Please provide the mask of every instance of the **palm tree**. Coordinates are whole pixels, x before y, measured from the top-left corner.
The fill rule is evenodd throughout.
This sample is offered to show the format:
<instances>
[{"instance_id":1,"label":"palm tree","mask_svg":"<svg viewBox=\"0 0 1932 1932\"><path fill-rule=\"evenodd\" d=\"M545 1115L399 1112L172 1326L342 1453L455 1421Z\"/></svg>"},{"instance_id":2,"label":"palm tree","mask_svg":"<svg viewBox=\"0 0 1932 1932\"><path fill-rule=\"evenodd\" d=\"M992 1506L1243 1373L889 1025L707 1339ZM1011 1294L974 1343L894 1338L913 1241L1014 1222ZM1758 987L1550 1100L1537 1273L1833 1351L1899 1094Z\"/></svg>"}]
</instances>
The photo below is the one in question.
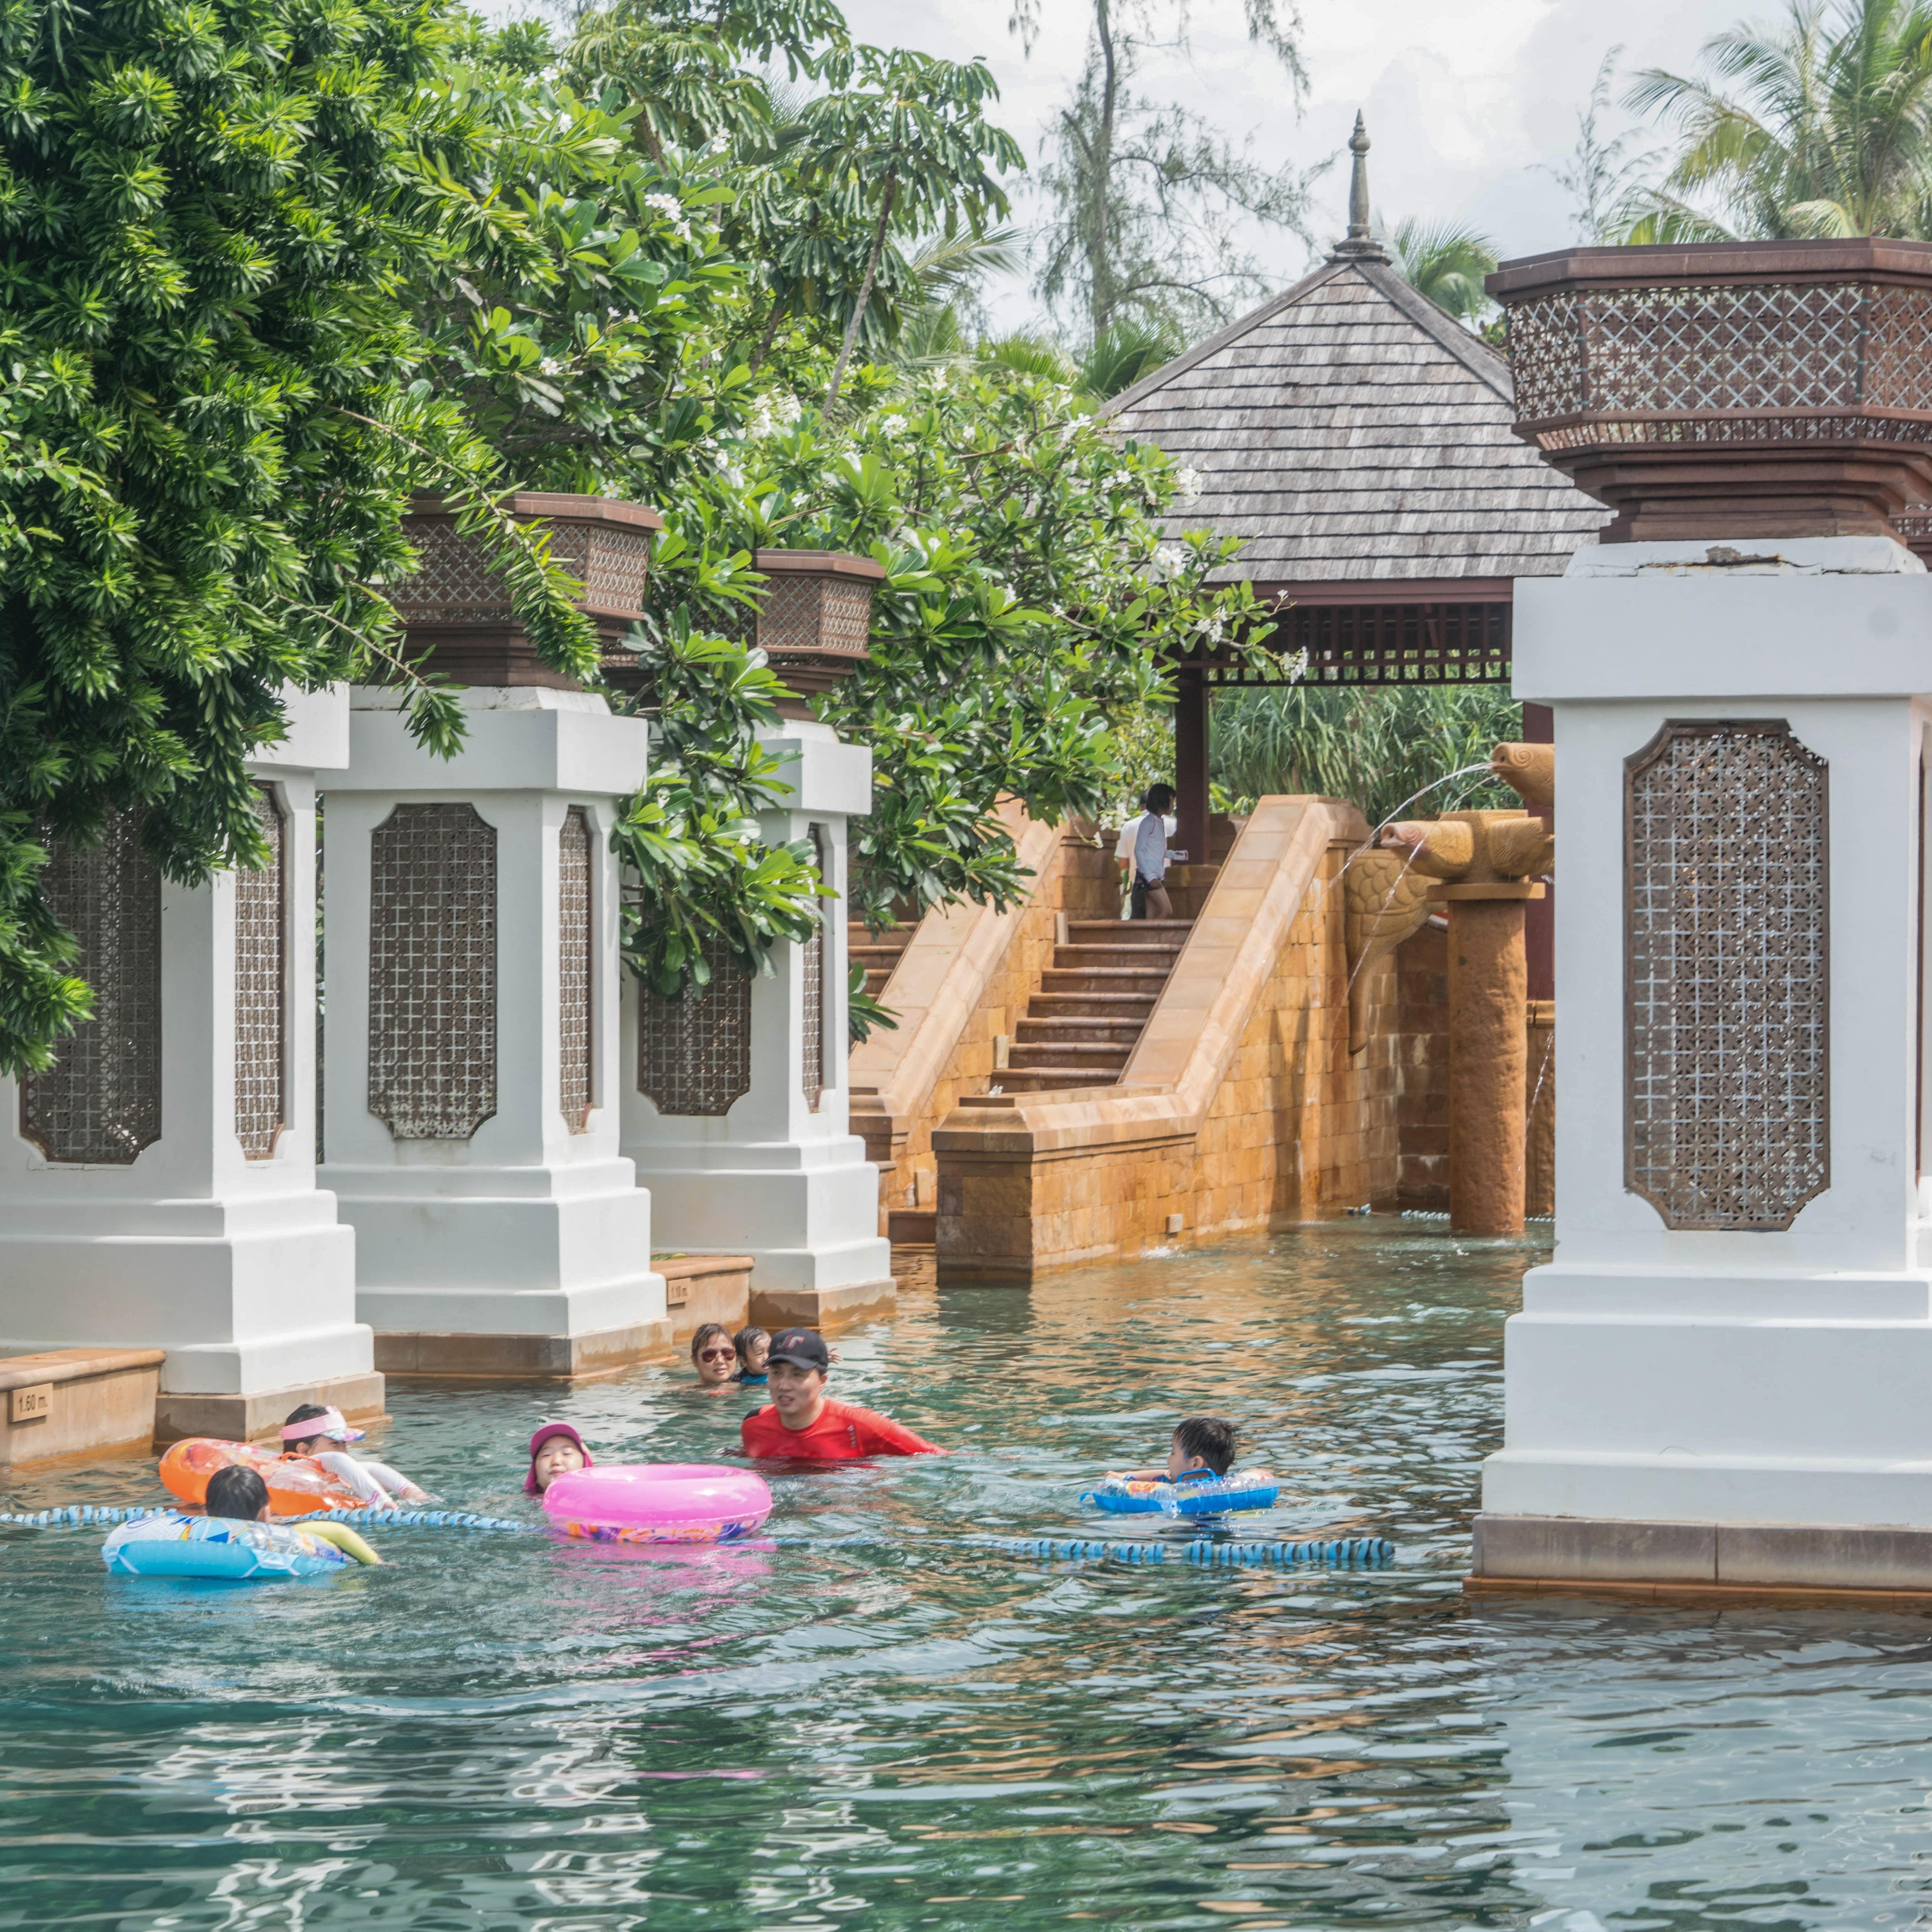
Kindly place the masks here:
<instances>
[{"instance_id":1,"label":"palm tree","mask_svg":"<svg viewBox=\"0 0 1932 1932\"><path fill-rule=\"evenodd\" d=\"M1706 42L1699 78L1650 70L1626 96L1633 110L1659 115L1682 143L1661 189L1634 201L1617 237L1629 242L1878 235L1922 239L1932 230L1932 6L1923 0L1846 0L1830 11L1816 0L1794 0L1778 26L1740 25Z\"/></svg>"},{"instance_id":2,"label":"palm tree","mask_svg":"<svg viewBox=\"0 0 1932 1932\"><path fill-rule=\"evenodd\" d=\"M1412 217L1398 224L1384 242L1395 272L1438 307L1472 328L1478 326L1492 305L1484 287L1484 278L1498 266L1495 244L1486 236L1471 228L1452 223L1425 223Z\"/></svg>"},{"instance_id":3,"label":"palm tree","mask_svg":"<svg viewBox=\"0 0 1932 1932\"><path fill-rule=\"evenodd\" d=\"M1177 356L1187 344L1179 328L1171 320L1130 317L1120 318L1099 332L1079 363L1076 386L1084 395L1100 402L1120 393Z\"/></svg>"}]
</instances>

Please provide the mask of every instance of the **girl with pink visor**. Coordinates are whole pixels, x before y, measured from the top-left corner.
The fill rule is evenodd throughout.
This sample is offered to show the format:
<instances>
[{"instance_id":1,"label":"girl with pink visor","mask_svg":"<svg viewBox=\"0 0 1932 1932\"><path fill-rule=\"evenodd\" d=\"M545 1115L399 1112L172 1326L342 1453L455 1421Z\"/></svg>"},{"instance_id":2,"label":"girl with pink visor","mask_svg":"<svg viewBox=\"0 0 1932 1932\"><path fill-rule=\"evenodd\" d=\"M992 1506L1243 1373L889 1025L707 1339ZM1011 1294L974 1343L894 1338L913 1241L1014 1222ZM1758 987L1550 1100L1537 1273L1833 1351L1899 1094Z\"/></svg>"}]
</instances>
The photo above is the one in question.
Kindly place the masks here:
<instances>
[{"instance_id":1,"label":"girl with pink visor","mask_svg":"<svg viewBox=\"0 0 1932 1932\"><path fill-rule=\"evenodd\" d=\"M400 1501L431 1501L430 1495L386 1463L346 1454L344 1445L363 1440L366 1432L351 1427L338 1408L310 1404L298 1407L290 1414L281 1431L284 1456L306 1457L322 1465L364 1502L385 1508Z\"/></svg>"}]
</instances>

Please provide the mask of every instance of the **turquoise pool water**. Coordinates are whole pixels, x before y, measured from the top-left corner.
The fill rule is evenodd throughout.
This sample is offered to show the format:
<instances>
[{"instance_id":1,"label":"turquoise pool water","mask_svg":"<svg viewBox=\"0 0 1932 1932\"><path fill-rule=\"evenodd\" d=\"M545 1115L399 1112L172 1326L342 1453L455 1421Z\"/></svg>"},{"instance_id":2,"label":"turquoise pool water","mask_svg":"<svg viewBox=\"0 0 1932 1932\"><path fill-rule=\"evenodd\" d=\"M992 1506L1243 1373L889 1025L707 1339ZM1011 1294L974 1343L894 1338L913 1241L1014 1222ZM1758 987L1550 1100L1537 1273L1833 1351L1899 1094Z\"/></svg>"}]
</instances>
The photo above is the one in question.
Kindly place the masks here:
<instances>
[{"instance_id":1,"label":"turquoise pool water","mask_svg":"<svg viewBox=\"0 0 1932 1932\"><path fill-rule=\"evenodd\" d=\"M902 1549L713 1552L656 1558L520 1538L396 1531L383 1541L394 1567L317 1584L203 1588L107 1577L94 1532L0 1532L0 1928L400 1929L417 1932L839 1927L1520 1927L1578 1932L1932 1925L1932 1622L1790 1613L1629 1613L1581 1601L1472 1608L1457 1594L1480 1456L1498 1436L1500 1327L1535 1244L1459 1243L1427 1225L1377 1220L1072 1275L1031 1294L911 1286L896 1318L843 1336L839 1392L890 1410L958 1454L780 1479L774 1527L826 1534L888 1528ZM1204 1408L1230 1414L1294 1495L1270 1532L1387 1533L1402 1556L1381 1574L1207 1571L1022 1562L916 1546L921 1532L1083 1530L1076 1492L1102 1468L1155 1459L1175 1418ZM733 1446L744 1397L704 1398L656 1369L572 1392L395 1390L382 1453L465 1506L518 1513L522 1438L541 1417L568 1417L607 1455L701 1460ZM102 1466L20 1486L16 1506L158 1497L150 1463Z\"/></svg>"}]
</instances>

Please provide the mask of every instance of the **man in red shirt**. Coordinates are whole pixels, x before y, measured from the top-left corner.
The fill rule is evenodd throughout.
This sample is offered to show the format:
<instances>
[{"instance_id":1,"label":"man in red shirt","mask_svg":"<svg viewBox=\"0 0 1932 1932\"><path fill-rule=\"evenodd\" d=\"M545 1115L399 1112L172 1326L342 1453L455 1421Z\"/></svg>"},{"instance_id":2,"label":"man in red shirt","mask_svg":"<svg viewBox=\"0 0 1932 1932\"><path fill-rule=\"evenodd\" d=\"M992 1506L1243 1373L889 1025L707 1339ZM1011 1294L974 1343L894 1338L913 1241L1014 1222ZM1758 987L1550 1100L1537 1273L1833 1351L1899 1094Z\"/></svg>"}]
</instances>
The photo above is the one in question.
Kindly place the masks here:
<instances>
[{"instance_id":1,"label":"man in red shirt","mask_svg":"<svg viewBox=\"0 0 1932 1932\"><path fill-rule=\"evenodd\" d=\"M907 1428L868 1408L830 1400L824 1394L831 1361L826 1345L817 1333L802 1328L788 1328L772 1340L767 1364L772 1403L746 1417L740 1428L744 1453L754 1458L841 1460L879 1454L908 1455L945 1453Z\"/></svg>"}]
</instances>

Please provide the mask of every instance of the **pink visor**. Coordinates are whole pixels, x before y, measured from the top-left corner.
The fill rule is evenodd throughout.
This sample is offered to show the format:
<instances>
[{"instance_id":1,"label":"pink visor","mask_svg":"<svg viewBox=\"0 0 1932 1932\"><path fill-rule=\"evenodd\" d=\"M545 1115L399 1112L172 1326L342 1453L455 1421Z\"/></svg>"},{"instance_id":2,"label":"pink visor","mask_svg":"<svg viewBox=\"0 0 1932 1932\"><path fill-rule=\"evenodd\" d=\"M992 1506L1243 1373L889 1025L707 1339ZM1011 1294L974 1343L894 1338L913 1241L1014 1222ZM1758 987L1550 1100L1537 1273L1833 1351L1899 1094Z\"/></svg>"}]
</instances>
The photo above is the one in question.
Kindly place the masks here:
<instances>
[{"instance_id":1,"label":"pink visor","mask_svg":"<svg viewBox=\"0 0 1932 1932\"><path fill-rule=\"evenodd\" d=\"M339 1410L332 1406L319 1415L284 1425L280 1438L284 1444L304 1441L320 1436L341 1444L364 1440L366 1432L350 1427Z\"/></svg>"}]
</instances>

